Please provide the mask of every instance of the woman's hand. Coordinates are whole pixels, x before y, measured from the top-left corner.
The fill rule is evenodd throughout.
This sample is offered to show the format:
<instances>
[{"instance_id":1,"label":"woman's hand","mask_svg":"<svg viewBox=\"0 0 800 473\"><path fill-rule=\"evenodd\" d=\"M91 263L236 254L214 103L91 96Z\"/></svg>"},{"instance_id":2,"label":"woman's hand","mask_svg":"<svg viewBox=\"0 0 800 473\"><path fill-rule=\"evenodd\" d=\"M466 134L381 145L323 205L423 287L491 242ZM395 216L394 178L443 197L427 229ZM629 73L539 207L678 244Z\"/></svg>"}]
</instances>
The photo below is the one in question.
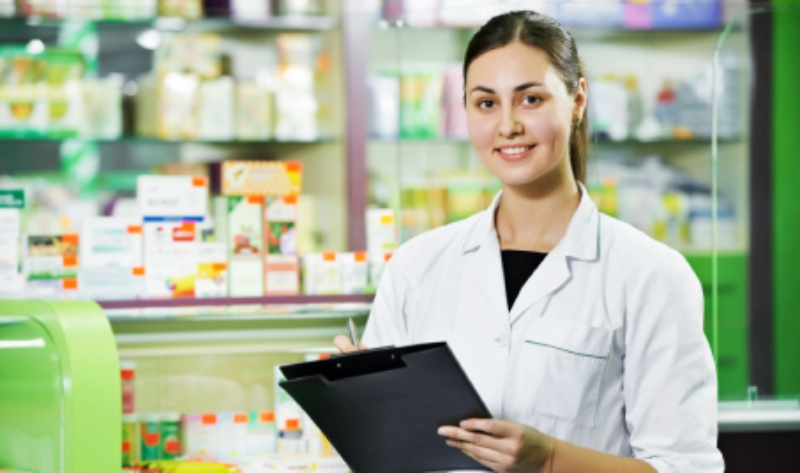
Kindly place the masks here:
<instances>
[{"instance_id":1,"label":"woman's hand","mask_svg":"<svg viewBox=\"0 0 800 473\"><path fill-rule=\"evenodd\" d=\"M360 350L365 350L366 348L363 343L359 343L358 348L354 347L352 342L349 337L343 335L339 335L334 338L334 343L337 349L342 353L347 353L354 352Z\"/></svg>"},{"instance_id":2,"label":"woman's hand","mask_svg":"<svg viewBox=\"0 0 800 473\"><path fill-rule=\"evenodd\" d=\"M551 464L551 455L554 439L531 427L510 421L489 419L473 419L461 422L460 427L440 427L439 434L447 438L448 445L459 448L466 454L496 472L550 472L544 468Z\"/></svg>"}]
</instances>

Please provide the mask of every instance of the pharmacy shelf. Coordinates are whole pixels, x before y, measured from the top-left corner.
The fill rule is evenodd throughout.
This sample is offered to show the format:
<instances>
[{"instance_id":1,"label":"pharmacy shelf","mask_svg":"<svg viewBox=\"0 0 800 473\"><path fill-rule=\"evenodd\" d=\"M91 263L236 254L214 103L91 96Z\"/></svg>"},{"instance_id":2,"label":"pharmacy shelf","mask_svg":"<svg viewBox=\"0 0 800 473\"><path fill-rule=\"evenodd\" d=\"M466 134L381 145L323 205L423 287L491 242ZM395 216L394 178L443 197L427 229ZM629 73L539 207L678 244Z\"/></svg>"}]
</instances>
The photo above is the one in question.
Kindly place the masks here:
<instances>
[{"instance_id":1,"label":"pharmacy shelf","mask_svg":"<svg viewBox=\"0 0 800 473\"><path fill-rule=\"evenodd\" d=\"M330 304L348 304L371 303L375 295L294 295L289 296L238 297L197 299L196 298L166 299L116 300L96 301L103 309L151 309L174 308L186 308L190 309L202 307L224 307L247 306L299 305Z\"/></svg>"},{"instance_id":2,"label":"pharmacy shelf","mask_svg":"<svg viewBox=\"0 0 800 473\"><path fill-rule=\"evenodd\" d=\"M58 27L73 21L85 21L97 24L123 27L129 25L136 27L151 27L158 30L167 31L180 31L244 29L308 32L333 30L339 26L337 17L327 16L275 16L267 19L256 19L221 17L209 17L197 19L188 19L172 17L162 17L142 19L85 19L22 17L0 18L0 29L23 29L33 27Z\"/></svg>"},{"instance_id":3,"label":"pharmacy shelf","mask_svg":"<svg viewBox=\"0 0 800 473\"><path fill-rule=\"evenodd\" d=\"M697 137L686 139L662 138L650 140L630 139L619 140L599 139L595 138L591 140L590 144L596 146L662 145L666 146L673 145L682 145L711 146L711 137L704 138ZM374 143L394 144L413 143L428 143L435 144L446 143L470 145L471 141L468 139L446 138L376 138L374 137L369 140ZM724 144L734 144L742 142L742 138L738 137L732 137L728 138L720 138L717 143Z\"/></svg>"},{"instance_id":4,"label":"pharmacy shelf","mask_svg":"<svg viewBox=\"0 0 800 473\"><path fill-rule=\"evenodd\" d=\"M104 144L109 143L115 144L119 143L126 144L166 144L171 145L194 144L228 146L241 145L241 146L252 145L315 144L333 143L337 139L332 137L323 137L313 140L280 140L276 139L254 140L172 140L140 136L126 136L118 138L96 138L75 136L71 137L42 137L25 135L17 136L0 134L0 144L6 143L17 144L56 143L71 140L77 140Z\"/></svg>"}]
</instances>

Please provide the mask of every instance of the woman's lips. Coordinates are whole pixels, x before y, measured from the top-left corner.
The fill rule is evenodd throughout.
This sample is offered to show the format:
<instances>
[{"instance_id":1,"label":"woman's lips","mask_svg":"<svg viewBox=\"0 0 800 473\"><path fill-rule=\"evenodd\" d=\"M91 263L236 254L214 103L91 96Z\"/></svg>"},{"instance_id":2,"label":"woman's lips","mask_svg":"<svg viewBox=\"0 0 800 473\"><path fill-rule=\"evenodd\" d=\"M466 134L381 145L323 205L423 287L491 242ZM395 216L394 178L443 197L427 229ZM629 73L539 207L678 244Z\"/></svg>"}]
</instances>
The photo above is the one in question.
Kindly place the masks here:
<instances>
[{"instance_id":1,"label":"woman's lips","mask_svg":"<svg viewBox=\"0 0 800 473\"><path fill-rule=\"evenodd\" d=\"M509 162L516 162L527 158L532 152L536 145L520 145L518 146L509 146L498 148L494 150L500 157L502 159Z\"/></svg>"}]
</instances>

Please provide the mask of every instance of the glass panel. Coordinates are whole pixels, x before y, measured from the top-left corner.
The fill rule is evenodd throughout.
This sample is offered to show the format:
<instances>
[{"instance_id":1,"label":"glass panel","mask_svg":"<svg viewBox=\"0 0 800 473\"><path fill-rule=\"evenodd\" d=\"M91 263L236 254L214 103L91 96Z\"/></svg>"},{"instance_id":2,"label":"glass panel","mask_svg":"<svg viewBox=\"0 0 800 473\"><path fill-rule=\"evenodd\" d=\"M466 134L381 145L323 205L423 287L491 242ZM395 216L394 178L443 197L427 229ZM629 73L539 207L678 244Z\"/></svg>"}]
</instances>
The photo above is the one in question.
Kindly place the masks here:
<instances>
[{"instance_id":1,"label":"glass panel","mask_svg":"<svg viewBox=\"0 0 800 473\"><path fill-rule=\"evenodd\" d=\"M800 383L797 370L800 354L795 335L800 329L795 309L800 301L796 287L800 257L796 244L800 223L800 209L796 195L796 179L800 172L796 131L800 125L796 111L800 101L793 80L797 73L796 51L791 47L800 39L800 5L775 5L755 8L733 18L719 37L715 53L715 111L713 123L716 132L712 145L713 170L716 184L715 217L715 274L714 309L721 399L741 399L746 396L752 406L755 400L790 398L796 410ZM741 116L743 141L742 145L732 146L725 142L733 116ZM755 405L766 408L763 402Z\"/></svg>"},{"instance_id":2,"label":"glass panel","mask_svg":"<svg viewBox=\"0 0 800 473\"><path fill-rule=\"evenodd\" d=\"M23 316L15 317L0 317L0 468L9 468L13 470L44 472L64 472L63 391L62 372L57 350L47 330L35 319Z\"/></svg>"},{"instance_id":3,"label":"glass panel","mask_svg":"<svg viewBox=\"0 0 800 473\"><path fill-rule=\"evenodd\" d=\"M669 7L653 2L589 1L567 0L508 2L453 1L435 9L429 5L393 10L394 1L386 3L371 40L371 138L368 150L373 203L398 208L402 240L485 209L501 185L484 166L467 130L463 100L462 62L469 41L479 25L503 11L527 9L546 13L562 23L575 39L588 85L588 118L590 138L586 183L590 194L602 212L622 220L681 252L699 277L706 297L705 332L717 352L712 311L714 281L712 261L714 242L725 249L717 264L726 268L727 307L740 313L737 323L743 324L749 212L745 103L743 99L726 101L725 122L718 130L718 146L731 157L731 169L720 182L720 211L725 210L725 242L712 235L712 200L714 185L710 148L712 133L712 76L715 45L726 22L745 9L746 2L669 2ZM746 345L732 338L721 343L725 358L720 360L720 393L741 393L746 386L748 360ZM745 93L749 64L743 56L726 55L725 71L729 88L739 94ZM728 36L739 45L748 45L748 31L738 28Z\"/></svg>"}]
</instances>

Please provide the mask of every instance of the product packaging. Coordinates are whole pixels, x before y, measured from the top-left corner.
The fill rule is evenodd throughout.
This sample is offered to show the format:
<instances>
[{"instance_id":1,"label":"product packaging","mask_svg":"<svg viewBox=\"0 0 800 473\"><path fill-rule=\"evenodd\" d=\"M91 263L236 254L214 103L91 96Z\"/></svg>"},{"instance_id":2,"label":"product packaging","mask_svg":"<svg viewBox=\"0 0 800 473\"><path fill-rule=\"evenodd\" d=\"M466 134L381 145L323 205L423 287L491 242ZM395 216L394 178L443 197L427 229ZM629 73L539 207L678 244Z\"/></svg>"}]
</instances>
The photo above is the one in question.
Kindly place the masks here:
<instances>
[{"instance_id":1,"label":"product packaging","mask_svg":"<svg viewBox=\"0 0 800 473\"><path fill-rule=\"evenodd\" d=\"M205 242L197 244L197 260L198 264L197 273L197 277L195 283L195 296L198 298L222 298L227 297L228 289L228 253L227 244L223 242Z\"/></svg>"},{"instance_id":2,"label":"product packaging","mask_svg":"<svg viewBox=\"0 0 800 473\"><path fill-rule=\"evenodd\" d=\"M222 52L221 48L222 40L220 35L215 33L187 33L179 34L165 35L156 52L155 60L157 73L161 75L171 72L196 74L202 80L211 80L219 78L222 73Z\"/></svg>"},{"instance_id":3,"label":"product packaging","mask_svg":"<svg viewBox=\"0 0 800 473\"><path fill-rule=\"evenodd\" d=\"M233 463L242 462L246 456L248 441L248 428L249 416L247 412L227 412L218 414L217 459L222 462Z\"/></svg>"},{"instance_id":4,"label":"product packaging","mask_svg":"<svg viewBox=\"0 0 800 473\"><path fill-rule=\"evenodd\" d=\"M265 248L268 254L293 255L297 255L297 223L299 211L298 200L296 195L281 197L268 197L265 212L265 227L264 231L265 239Z\"/></svg>"},{"instance_id":5,"label":"product packaging","mask_svg":"<svg viewBox=\"0 0 800 473\"><path fill-rule=\"evenodd\" d=\"M370 133L374 138L391 140L397 138L399 134L400 101L399 92L400 83L397 75L379 74L369 76L369 84L371 97L370 104Z\"/></svg>"},{"instance_id":6,"label":"product packaging","mask_svg":"<svg viewBox=\"0 0 800 473\"><path fill-rule=\"evenodd\" d=\"M625 3L631 4L622 0L605 0L601 2L589 1L561 0L548 0L545 7L537 11L545 11L547 15L555 19L565 26L572 27L601 27L614 28L622 26L625 13Z\"/></svg>"},{"instance_id":7,"label":"product packaging","mask_svg":"<svg viewBox=\"0 0 800 473\"><path fill-rule=\"evenodd\" d=\"M182 441L181 440L181 413L165 413L160 415L161 458L166 460L179 458L181 454Z\"/></svg>"},{"instance_id":8,"label":"product packaging","mask_svg":"<svg viewBox=\"0 0 800 473\"><path fill-rule=\"evenodd\" d=\"M112 140L117 139L122 135L123 124L122 119L122 84L120 80L104 79L92 79L84 78L80 83L83 103L79 135L96 139Z\"/></svg>"},{"instance_id":9,"label":"product packaging","mask_svg":"<svg viewBox=\"0 0 800 473\"><path fill-rule=\"evenodd\" d=\"M294 418L288 418L278 434L277 449L278 454L289 455L306 454L302 430L300 428L300 419Z\"/></svg>"},{"instance_id":10,"label":"product packaging","mask_svg":"<svg viewBox=\"0 0 800 473\"><path fill-rule=\"evenodd\" d=\"M177 17L189 19L198 19L203 17L203 5L202 0L159 0L159 15L169 17Z\"/></svg>"},{"instance_id":11,"label":"product packaging","mask_svg":"<svg viewBox=\"0 0 800 473\"><path fill-rule=\"evenodd\" d=\"M296 295L300 293L300 264L299 257L295 255L289 255L269 254L265 256L265 295Z\"/></svg>"},{"instance_id":12,"label":"product packaging","mask_svg":"<svg viewBox=\"0 0 800 473\"><path fill-rule=\"evenodd\" d=\"M23 190L6 190L0 189L0 297L21 297L25 287L21 285L21 276L19 272L19 248L21 227L20 218L20 211L25 205L25 196Z\"/></svg>"},{"instance_id":13,"label":"product packaging","mask_svg":"<svg viewBox=\"0 0 800 473\"><path fill-rule=\"evenodd\" d=\"M247 456L269 455L277 452L277 431L275 421L275 415L274 411L254 411L249 413L249 419L247 449Z\"/></svg>"},{"instance_id":14,"label":"product packaging","mask_svg":"<svg viewBox=\"0 0 800 473\"><path fill-rule=\"evenodd\" d=\"M370 254L370 280L371 286L375 288L379 287L380 281L387 264L393 255L393 252L385 252L375 255Z\"/></svg>"},{"instance_id":15,"label":"product packaging","mask_svg":"<svg viewBox=\"0 0 800 473\"><path fill-rule=\"evenodd\" d=\"M273 137L273 100L272 93L266 88L255 82L244 82L236 83L236 131L238 140L267 140Z\"/></svg>"},{"instance_id":16,"label":"product packaging","mask_svg":"<svg viewBox=\"0 0 800 473\"><path fill-rule=\"evenodd\" d=\"M201 83L199 89L198 112L198 123L199 129L198 138L203 140L226 141L234 140L236 134L234 106L235 83L233 78L226 76L213 80L206 80Z\"/></svg>"},{"instance_id":17,"label":"product packaging","mask_svg":"<svg viewBox=\"0 0 800 473\"><path fill-rule=\"evenodd\" d=\"M145 222L173 221L203 221L207 212L209 194L208 179L204 176L158 175L142 175L137 178L137 198L142 216Z\"/></svg>"},{"instance_id":18,"label":"product packaging","mask_svg":"<svg viewBox=\"0 0 800 473\"><path fill-rule=\"evenodd\" d=\"M139 415L140 437L141 438L140 449L141 460L158 460L162 459L163 450L162 449L161 435L160 416L157 414L147 414L145 415Z\"/></svg>"},{"instance_id":19,"label":"product packaging","mask_svg":"<svg viewBox=\"0 0 800 473\"><path fill-rule=\"evenodd\" d=\"M350 253L342 253L338 254L339 264L341 271L341 276L342 294L362 294L366 292L369 285L369 268L367 251Z\"/></svg>"},{"instance_id":20,"label":"product packaging","mask_svg":"<svg viewBox=\"0 0 800 473\"><path fill-rule=\"evenodd\" d=\"M144 231L146 277L146 296L152 298L190 298L195 296L195 283L198 266L197 257L197 249L196 224L192 221L180 222L145 222Z\"/></svg>"},{"instance_id":21,"label":"product packaging","mask_svg":"<svg viewBox=\"0 0 800 473\"><path fill-rule=\"evenodd\" d=\"M246 197L228 197L228 213L227 226L228 230L229 264L229 294L233 297L256 297L264 294L264 259L262 226L263 222L263 197L259 195L251 195Z\"/></svg>"},{"instance_id":22,"label":"product packaging","mask_svg":"<svg viewBox=\"0 0 800 473\"><path fill-rule=\"evenodd\" d=\"M170 140L195 140L198 136L197 109L199 90L201 79L197 74L170 72L162 76L157 84L157 99L158 103L156 133L159 138Z\"/></svg>"},{"instance_id":23,"label":"product packaging","mask_svg":"<svg viewBox=\"0 0 800 473\"><path fill-rule=\"evenodd\" d=\"M302 164L298 162L252 161L224 161L221 168L222 178L222 194L229 196L244 196L251 195L274 196L296 196L301 193L302 177Z\"/></svg>"},{"instance_id":24,"label":"product packaging","mask_svg":"<svg viewBox=\"0 0 800 473\"><path fill-rule=\"evenodd\" d=\"M185 444L184 455L188 458L193 458L208 461L217 459L217 414L213 413L207 413L205 414L191 414L182 416L183 436Z\"/></svg>"},{"instance_id":25,"label":"product packaging","mask_svg":"<svg viewBox=\"0 0 800 473\"><path fill-rule=\"evenodd\" d=\"M390 209L368 209L366 215L367 237L367 250L370 255L379 255L385 252L395 250L397 246L397 238L394 211Z\"/></svg>"},{"instance_id":26,"label":"product packaging","mask_svg":"<svg viewBox=\"0 0 800 473\"><path fill-rule=\"evenodd\" d=\"M136 218L94 217L82 221L80 245L81 261L79 275L79 283L82 296L93 300L112 299L137 299L145 296L145 273L143 251L143 230L141 220Z\"/></svg>"},{"instance_id":27,"label":"product packaging","mask_svg":"<svg viewBox=\"0 0 800 473\"><path fill-rule=\"evenodd\" d=\"M304 426L300 423L305 413L302 409L290 395L281 387L279 383L285 380L279 366L274 366L275 416L276 426L279 432L290 430L299 430L298 438L302 437L302 430ZM294 437L294 432L289 436Z\"/></svg>"},{"instance_id":28,"label":"product packaging","mask_svg":"<svg viewBox=\"0 0 800 473\"><path fill-rule=\"evenodd\" d=\"M122 386L122 414L135 414L135 381L136 363L131 361L120 361L120 370Z\"/></svg>"},{"instance_id":29,"label":"product packaging","mask_svg":"<svg viewBox=\"0 0 800 473\"><path fill-rule=\"evenodd\" d=\"M122 466L131 466L140 461L139 449L138 420L137 416L133 415L122 415Z\"/></svg>"},{"instance_id":30,"label":"product packaging","mask_svg":"<svg viewBox=\"0 0 800 473\"><path fill-rule=\"evenodd\" d=\"M26 239L26 247L24 264L26 279L26 297L39 298L76 298L78 293L79 239L79 234L67 234L63 235L28 235Z\"/></svg>"}]
</instances>

